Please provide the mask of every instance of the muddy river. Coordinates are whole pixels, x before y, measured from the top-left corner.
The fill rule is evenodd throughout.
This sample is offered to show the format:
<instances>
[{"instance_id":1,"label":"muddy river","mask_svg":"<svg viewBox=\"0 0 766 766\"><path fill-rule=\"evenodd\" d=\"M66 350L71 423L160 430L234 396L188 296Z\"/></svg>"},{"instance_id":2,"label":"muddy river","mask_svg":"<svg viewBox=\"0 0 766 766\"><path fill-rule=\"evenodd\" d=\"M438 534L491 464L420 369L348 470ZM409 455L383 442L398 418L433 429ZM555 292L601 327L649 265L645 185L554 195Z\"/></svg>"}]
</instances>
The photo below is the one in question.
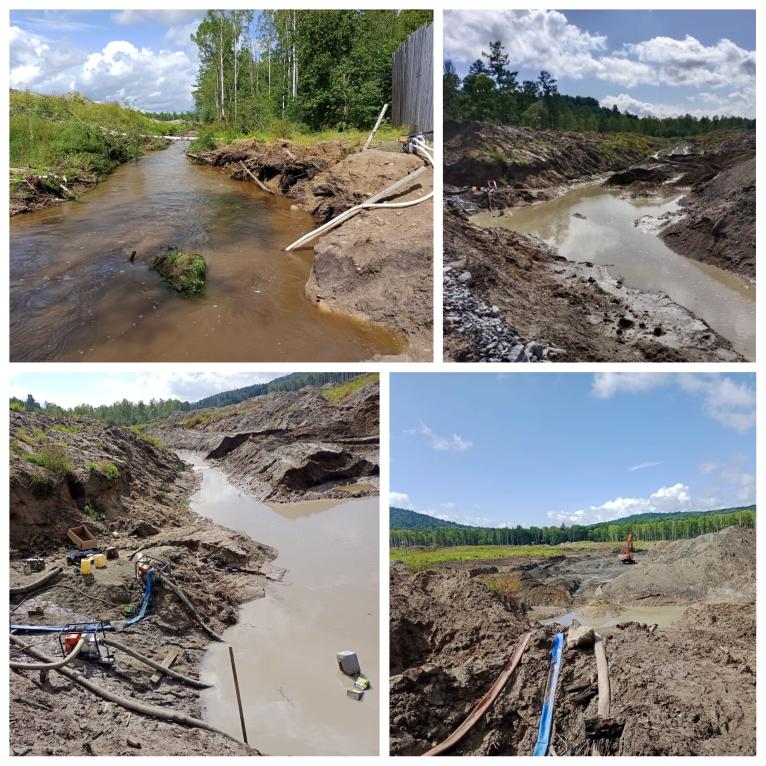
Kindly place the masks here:
<instances>
[{"instance_id":1,"label":"muddy river","mask_svg":"<svg viewBox=\"0 0 766 766\"><path fill-rule=\"evenodd\" d=\"M109 178L77 200L14 218L10 222L10 273L11 361L357 361L405 351L405 342L383 329L323 312L303 294L313 258L311 249L288 254L281 249L317 225L306 212L290 209L290 200L268 195L251 184L233 181L219 169L195 165L185 157L185 141L118 168ZM208 283L204 296L188 299L169 289L147 265L149 258L170 246L200 251L208 260ZM135 262L127 259L136 250Z\"/></svg>"},{"instance_id":2,"label":"muddy river","mask_svg":"<svg viewBox=\"0 0 766 766\"><path fill-rule=\"evenodd\" d=\"M191 500L191 510L276 548L280 553L274 565L288 570L282 583L269 583L265 597L241 606L238 624L224 631L224 638L234 648L249 742L264 753L274 755L375 755L379 748L379 639L378 498L364 498L345 502L327 501L268 506L237 490L219 469L209 466L198 456L182 453L182 457L193 464L202 477L201 487ZM202 662L201 677L215 686L201 693L206 718L218 727L240 738L241 734L227 645L213 643ZM338 670L335 652L350 648L358 653L362 669L373 684L360 703L345 696L353 681Z\"/></svg>"},{"instance_id":3,"label":"muddy river","mask_svg":"<svg viewBox=\"0 0 766 766\"><path fill-rule=\"evenodd\" d=\"M557 248L561 255L572 261L587 261L606 266L613 277L622 276L625 285L642 290L664 292L674 301L704 320L748 360L755 360L755 287L739 277L719 268L675 254L657 235L656 217L677 211L680 195L663 199L627 198L598 184L578 185L552 201L513 208L500 218L485 211L471 219L479 226L508 228L522 233L534 235Z\"/></svg>"}]
</instances>

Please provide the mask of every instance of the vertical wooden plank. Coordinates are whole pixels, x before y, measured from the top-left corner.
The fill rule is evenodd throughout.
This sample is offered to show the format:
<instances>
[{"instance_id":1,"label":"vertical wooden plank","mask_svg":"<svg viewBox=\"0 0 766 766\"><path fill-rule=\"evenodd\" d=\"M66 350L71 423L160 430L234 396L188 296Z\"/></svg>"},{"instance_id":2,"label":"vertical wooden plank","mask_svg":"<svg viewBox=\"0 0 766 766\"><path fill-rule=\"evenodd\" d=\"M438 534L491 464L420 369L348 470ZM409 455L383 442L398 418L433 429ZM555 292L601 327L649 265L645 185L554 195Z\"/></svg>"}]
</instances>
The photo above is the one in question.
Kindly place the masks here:
<instances>
[{"instance_id":1,"label":"vertical wooden plank","mask_svg":"<svg viewBox=\"0 0 766 766\"><path fill-rule=\"evenodd\" d=\"M426 25L413 32L393 54L392 65L392 121L394 125L403 126L414 132L424 132L433 130L433 25Z\"/></svg>"}]
</instances>

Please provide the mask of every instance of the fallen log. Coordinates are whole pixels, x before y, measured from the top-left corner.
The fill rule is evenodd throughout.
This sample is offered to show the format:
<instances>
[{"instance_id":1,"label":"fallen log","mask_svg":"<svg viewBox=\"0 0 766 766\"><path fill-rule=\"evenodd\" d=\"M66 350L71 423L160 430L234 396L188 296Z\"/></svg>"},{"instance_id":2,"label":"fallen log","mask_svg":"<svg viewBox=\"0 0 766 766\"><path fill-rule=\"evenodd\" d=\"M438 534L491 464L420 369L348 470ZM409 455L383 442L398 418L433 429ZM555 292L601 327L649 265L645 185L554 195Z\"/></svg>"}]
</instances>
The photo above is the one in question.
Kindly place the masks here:
<instances>
[{"instance_id":1,"label":"fallen log","mask_svg":"<svg viewBox=\"0 0 766 766\"><path fill-rule=\"evenodd\" d=\"M178 586L166 576L163 580L163 585L166 585L178 598L208 636L214 640L220 642L224 642L223 637L218 634L211 628L207 624L188 598Z\"/></svg>"},{"instance_id":2,"label":"fallen log","mask_svg":"<svg viewBox=\"0 0 766 766\"><path fill-rule=\"evenodd\" d=\"M240 161L240 165L244 170L261 189L266 192L273 195L275 193L270 189L247 168L244 162Z\"/></svg>"}]
</instances>

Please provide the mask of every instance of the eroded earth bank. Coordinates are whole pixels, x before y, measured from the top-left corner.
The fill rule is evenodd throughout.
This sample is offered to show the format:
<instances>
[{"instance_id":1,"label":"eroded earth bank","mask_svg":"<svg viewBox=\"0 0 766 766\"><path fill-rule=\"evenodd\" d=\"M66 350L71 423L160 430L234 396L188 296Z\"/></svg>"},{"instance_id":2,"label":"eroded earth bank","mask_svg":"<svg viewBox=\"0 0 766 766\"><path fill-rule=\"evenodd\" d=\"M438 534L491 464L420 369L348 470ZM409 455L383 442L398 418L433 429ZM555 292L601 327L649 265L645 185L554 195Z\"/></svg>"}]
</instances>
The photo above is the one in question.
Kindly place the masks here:
<instances>
[{"instance_id":1,"label":"eroded earth bank","mask_svg":"<svg viewBox=\"0 0 766 766\"><path fill-rule=\"evenodd\" d=\"M62 658L58 631L39 630L41 626L104 622L106 637L157 662L169 661L185 680L158 673L117 646L112 666L77 656L66 669L110 694L194 718L198 723L188 725L129 710L86 689L62 672L18 669L10 672L10 744L13 755L250 755L267 752L252 729L248 747L207 719L198 689L187 681L200 678L199 667L215 636L238 623L241 607L270 596L270 587L287 588L291 574L273 563L281 552L245 533L234 531L194 512L190 508L216 510L193 499L199 495L199 474L173 451L183 445L197 465L201 462L233 479L247 497L282 503L314 499L334 507L342 499L377 495L378 384L375 378L349 395L334 387L271 394L229 407L187 413L153 429L167 439L166 444L144 428L132 430L84 418L56 418L37 413L11 412L10 581L15 588L27 586L60 567L62 571L40 587L10 594L10 622L18 639L53 660ZM101 549L112 545L119 553L89 578L65 560L73 548L66 531L85 524ZM156 573L145 616L139 611L148 591L140 563L147 561ZM44 559L43 571L26 571L24 561L32 556ZM16 662L39 662L14 645L10 657ZM250 659L238 648L243 668ZM176 590L189 600L184 605Z\"/></svg>"},{"instance_id":2,"label":"eroded earth bank","mask_svg":"<svg viewBox=\"0 0 766 766\"><path fill-rule=\"evenodd\" d=\"M537 738L553 635L577 623L593 626L604 639L611 689L611 713L617 729L599 740L586 737L587 721L597 717L599 692L593 648L565 648L554 706L551 751L558 755L755 755L755 530L732 527L693 539L660 543L638 553L635 566L619 563L619 548L587 552L563 549L560 558L464 562L414 574L394 562L391 571L391 752L397 755L420 755L442 741L460 725L499 675L522 634L533 632L521 662L493 704L449 755L531 755Z\"/></svg>"},{"instance_id":3,"label":"eroded earth bank","mask_svg":"<svg viewBox=\"0 0 766 766\"><path fill-rule=\"evenodd\" d=\"M458 361L732 361L755 358L755 137L752 131L718 133L683 141L619 135L562 133L474 123L445 125L444 288L445 358ZM630 222L631 236L622 238L614 225L613 208L636 207ZM635 247L636 237L643 237L655 261ZM550 211L547 220L531 221L527 211ZM611 203L606 210L597 208L594 198ZM642 215L641 206L651 206L653 215Z\"/></svg>"},{"instance_id":4,"label":"eroded earth bank","mask_svg":"<svg viewBox=\"0 0 766 766\"><path fill-rule=\"evenodd\" d=\"M304 292L320 309L380 326L405 340L405 347L397 358L413 361L430 361L432 357L433 257L433 203L427 200L419 204L398 209L367 209L287 257L295 257L303 250L313 251L313 263ZM306 146L286 140L270 145L251 139L243 139L223 147L194 155L197 162L223 168L236 180L248 181L254 178L273 193L288 197L295 207L310 214L319 225L364 201L427 164L417 155L372 148L362 152L332 141ZM414 180L381 201L400 204L433 192L433 169L429 164Z\"/></svg>"}]
</instances>

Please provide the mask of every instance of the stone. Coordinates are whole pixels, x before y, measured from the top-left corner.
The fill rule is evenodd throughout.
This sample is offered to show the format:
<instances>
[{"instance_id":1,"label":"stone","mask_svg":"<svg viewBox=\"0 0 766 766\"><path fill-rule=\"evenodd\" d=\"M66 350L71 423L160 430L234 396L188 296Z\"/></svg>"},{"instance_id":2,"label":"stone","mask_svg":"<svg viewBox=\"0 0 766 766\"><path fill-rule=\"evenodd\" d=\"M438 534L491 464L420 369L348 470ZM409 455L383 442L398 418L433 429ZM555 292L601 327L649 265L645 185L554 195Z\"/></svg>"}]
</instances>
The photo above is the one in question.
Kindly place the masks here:
<instances>
[{"instance_id":1,"label":"stone","mask_svg":"<svg viewBox=\"0 0 766 766\"><path fill-rule=\"evenodd\" d=\"M336 658L341 670L346 674L355 676L361 673L361 669L356 651L345 650L336 653Z\"/></svg>"},{"instance_id":2,"label":"stone","mask_svg":"<svg viewBox=\"0 0 766 766\"><path fill-rule=\"evenodd\" d=\"M595 639L595 631L593 627L574 624L568 630L567 634L566 649L583 649L593 646Z\"/></svg>"},{"instance_id":3,"label":"stone","mask_svg":"<svg viewBox=\"0 0 766 766\"><path fill-rule=\"evenodd\" d=\"M464 284L470 282L472 278L472 274L468 271L464 271L458 276L458 281Z\"/></svg>"}]
</instances>

